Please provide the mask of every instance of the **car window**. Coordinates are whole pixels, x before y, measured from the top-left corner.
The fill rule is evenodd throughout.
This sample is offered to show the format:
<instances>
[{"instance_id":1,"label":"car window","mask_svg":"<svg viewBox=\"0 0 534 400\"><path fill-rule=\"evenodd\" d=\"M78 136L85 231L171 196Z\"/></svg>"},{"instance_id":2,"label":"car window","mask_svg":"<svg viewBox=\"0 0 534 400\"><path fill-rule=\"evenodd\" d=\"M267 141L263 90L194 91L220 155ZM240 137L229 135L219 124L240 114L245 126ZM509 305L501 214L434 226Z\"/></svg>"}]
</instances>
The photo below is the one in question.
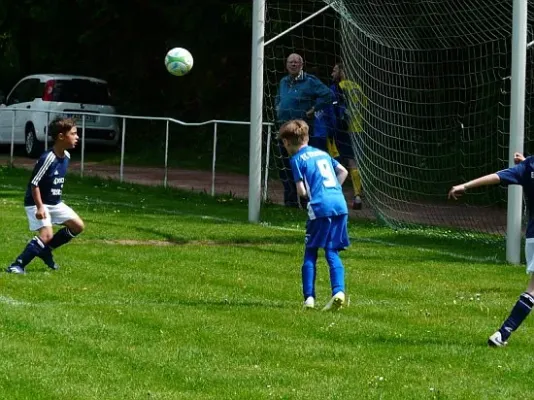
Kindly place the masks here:
<instances>
[{"instance_id":1,"label":"car window","mask_svg":"<svg viewBox=\"0 0 534 400\"><path fill-rule=\"evenodd\" d=\"M29 102L33 101L37 97L41 97L42 92L43 91L39 92L40 88L40 81L37 79L27 79L21 82L20 82L10 95L7 101L7 105Z\"/></svg>"},{"instance_id":2,"label":"car window","mask_svg":"<svg viewBox=\"0 0 534 400\"><path fill-rule=\"evenodd\" d=\"M107 84L83 79L70 79L66 80L56 80L55 83L52 95L52 101L101 105L110 105L111 101Z\"/></svg>"}]
</instances>

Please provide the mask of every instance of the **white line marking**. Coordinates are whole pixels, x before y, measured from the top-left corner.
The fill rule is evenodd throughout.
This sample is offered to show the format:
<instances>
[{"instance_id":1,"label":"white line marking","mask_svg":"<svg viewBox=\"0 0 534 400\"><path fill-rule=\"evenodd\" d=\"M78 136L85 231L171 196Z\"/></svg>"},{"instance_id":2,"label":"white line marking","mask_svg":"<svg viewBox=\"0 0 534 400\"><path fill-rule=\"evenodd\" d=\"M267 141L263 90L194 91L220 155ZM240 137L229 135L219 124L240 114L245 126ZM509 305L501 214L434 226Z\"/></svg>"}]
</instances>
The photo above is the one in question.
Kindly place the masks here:
<instances>
[{"instance_id":1,"label":"white line marking","mask_svg":"<svg viewBox=\"0 0 534 400\"><path fill-rule=\"evenodd\" d=\"M0 296L0 303L3 303L8 305L17 306L24 305L28 305L30 304L22 301L19 301L7 296Z\"/></svg>"}]
</instances>

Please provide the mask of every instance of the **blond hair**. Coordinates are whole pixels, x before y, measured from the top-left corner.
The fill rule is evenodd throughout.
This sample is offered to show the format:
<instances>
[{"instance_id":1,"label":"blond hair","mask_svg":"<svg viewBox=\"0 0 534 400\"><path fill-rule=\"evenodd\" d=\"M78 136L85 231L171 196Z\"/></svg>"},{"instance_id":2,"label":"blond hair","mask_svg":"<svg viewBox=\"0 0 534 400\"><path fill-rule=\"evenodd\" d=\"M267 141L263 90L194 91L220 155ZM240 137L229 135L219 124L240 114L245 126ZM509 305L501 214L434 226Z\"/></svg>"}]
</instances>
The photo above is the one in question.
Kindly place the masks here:
<instances>
[{"instance_id":1,"label":"blond hair","mask_svg":"<svg viewBox=\"0 0 534 400\"><path fill-rule=\"evenodd\" d=\"M307 123L303 120L290 120L282 125L279 131L278 137L280 140L285 139L292 145L299 145L303 144L307 142L309 138L309 127Z\"/></svg>"}]
</instances>

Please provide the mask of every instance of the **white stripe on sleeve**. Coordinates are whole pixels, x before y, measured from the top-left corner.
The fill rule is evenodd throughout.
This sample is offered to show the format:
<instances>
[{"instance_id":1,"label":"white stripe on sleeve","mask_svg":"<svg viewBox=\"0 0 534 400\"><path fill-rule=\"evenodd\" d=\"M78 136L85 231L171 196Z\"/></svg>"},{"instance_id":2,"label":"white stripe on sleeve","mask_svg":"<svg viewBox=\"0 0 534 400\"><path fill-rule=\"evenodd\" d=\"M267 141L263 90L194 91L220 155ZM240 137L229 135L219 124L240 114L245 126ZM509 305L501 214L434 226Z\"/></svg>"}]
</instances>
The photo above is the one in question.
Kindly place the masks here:
<instances>
[{"instance_id":1,"label":"white stripe on sleeve","mask_svg":"<svg viewBox=\"0 0 534 400\"><path fill-rule=\"evenodd\" d=\"M31 182L32 185L37 186L44 175L56 157L54 153L55 152L50 152L46 158L43 164L34 177Z\"/></svg>"}]
</instances>

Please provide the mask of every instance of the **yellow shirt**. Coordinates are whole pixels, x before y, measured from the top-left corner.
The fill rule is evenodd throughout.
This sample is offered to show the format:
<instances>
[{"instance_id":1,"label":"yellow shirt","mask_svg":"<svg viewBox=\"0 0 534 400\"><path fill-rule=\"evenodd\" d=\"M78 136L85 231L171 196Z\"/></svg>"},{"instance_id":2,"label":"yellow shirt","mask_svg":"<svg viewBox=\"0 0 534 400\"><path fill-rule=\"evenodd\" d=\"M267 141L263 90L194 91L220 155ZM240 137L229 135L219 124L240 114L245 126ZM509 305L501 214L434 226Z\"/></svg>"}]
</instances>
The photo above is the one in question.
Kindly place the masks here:
<instances>
[{"instance_id":1,"label":"yellow shirt","mask_svg":"<svg viewBox=\"0 0 534 400\"><path fill-rule=\"evenodd\" d=\"M363 115L367 105L367 99L363 92L361 86L354 82L349 80L343 80L339 82L339 86L344 94L346 103L346 111L348 115L348 127L350 132L359 133L363 132Z\"/></svg>"}]
</instances>

